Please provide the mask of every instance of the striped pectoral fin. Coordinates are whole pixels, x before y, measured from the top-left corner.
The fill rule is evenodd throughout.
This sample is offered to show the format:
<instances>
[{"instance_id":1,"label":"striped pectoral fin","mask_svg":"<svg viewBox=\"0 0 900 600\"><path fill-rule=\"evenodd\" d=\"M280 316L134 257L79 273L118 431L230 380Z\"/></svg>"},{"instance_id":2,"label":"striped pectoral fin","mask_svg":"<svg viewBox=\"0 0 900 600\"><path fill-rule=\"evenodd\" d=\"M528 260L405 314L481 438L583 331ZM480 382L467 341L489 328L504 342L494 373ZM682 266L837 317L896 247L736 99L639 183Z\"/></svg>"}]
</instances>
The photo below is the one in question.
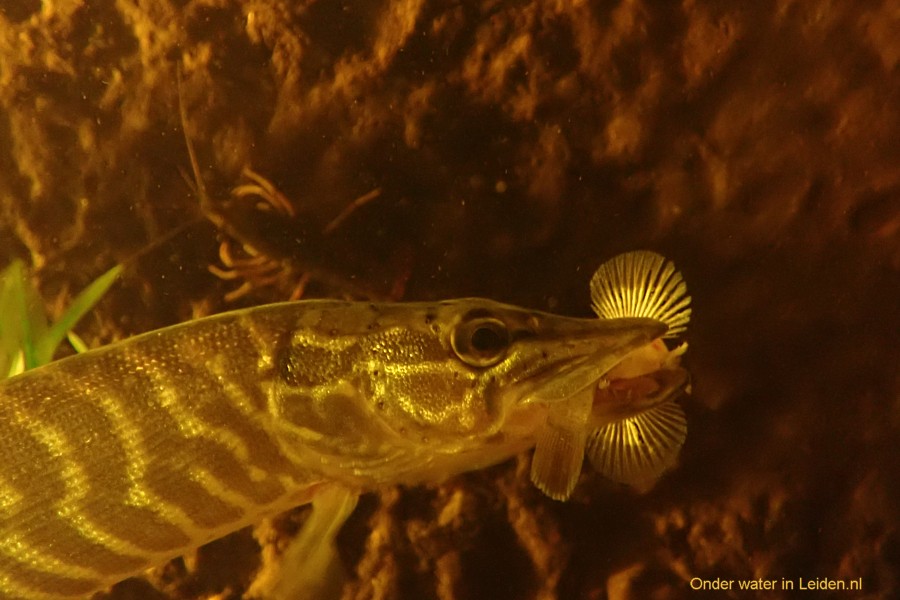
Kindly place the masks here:
<instances>
[{"instance_id":1,"label":"striped pectoral fin","mask_svg":"<svg viewBox=\"0 0 900 600\"><path fill-rule=\"evenodd\" d=\"M538 432L534 454L532 458L531 479L535 486L548 496L557 500L566 500L571 494L578 480L583 464L586 439L586 428L591 409L592 398L591 394L581 394L580 396L551 407L546 422Z\"/></svg>"},{"instance_id":2,"label":"striped pectoral fin","mask_svg":"<svg viewBox=\"0 0 900 600\"><path fill-rule=\"evenodd\" d=\"M686 437L687 426L683 408L671 398L653 408L634 416L617 421L593 430L588 438L586 454L593 467L599 472L617 482L627 484L641 491L647 490L667 470L673 467Z\"/></svg>"},{"instance_id":3,"label":"striped pectoral fin","mask_svg":"<svg viewBox=\"0 0 900 600\"><path fill-rule=\"evenodd\" d=\"M344 570L336 550L335 539L343 524L355 508L358 496L356 492L335 484L327 484L317 489L312 499L312 509L300 532L280 555L273 553L264 554L263 564L248 592L248 597L269 600L294 600L302 598L326 599L339 597L344 578Z\"/></svg>"}]
</instances>

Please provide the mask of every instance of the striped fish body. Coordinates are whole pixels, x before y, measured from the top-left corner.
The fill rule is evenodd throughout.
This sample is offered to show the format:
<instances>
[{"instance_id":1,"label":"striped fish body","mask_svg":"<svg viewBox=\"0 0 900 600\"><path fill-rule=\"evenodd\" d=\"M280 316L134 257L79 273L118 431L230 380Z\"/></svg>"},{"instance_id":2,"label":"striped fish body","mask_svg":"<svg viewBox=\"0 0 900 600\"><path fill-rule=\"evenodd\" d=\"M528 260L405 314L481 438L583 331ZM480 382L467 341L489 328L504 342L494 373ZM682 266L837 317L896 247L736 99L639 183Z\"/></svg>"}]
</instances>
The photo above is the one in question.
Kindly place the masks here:
<instances>
[{"instance_id":1,"label":"striped fish body","mask_svg":"<svg viewBox=\"0 0 900 600\"><path fill-rule=\"evenodd\" d=\"M155 331L41 367L0 383L0 599L49 600L83 597L269 515L310 501L319 489L365 490L392 484L442 480L454 474L495 464L533 445L552 405L584 393L627 355L664 334L667 325L651 318L574 319L471 298L433 303L379 304L327 301L281 303L227 313ZM535 478L537 482L550 478L557 460L552 452ZM580 468L568 455L563 462Z\"/></svg>"},{"instance_id":2,"label":"striped fish body","mask_svg":"<svg viewBox=\"0 0 900 600\"><path fill-rule=\"evenodd\" d=\"M0 598L46 598L81 597L256 520L262 515L303 502L302 493L322 478L291 460L268 425L264 384L274 376L274 352L289 314L284 310L237 312L153 332L30 371L0 384Z\"/></svg>"}]
</instances>

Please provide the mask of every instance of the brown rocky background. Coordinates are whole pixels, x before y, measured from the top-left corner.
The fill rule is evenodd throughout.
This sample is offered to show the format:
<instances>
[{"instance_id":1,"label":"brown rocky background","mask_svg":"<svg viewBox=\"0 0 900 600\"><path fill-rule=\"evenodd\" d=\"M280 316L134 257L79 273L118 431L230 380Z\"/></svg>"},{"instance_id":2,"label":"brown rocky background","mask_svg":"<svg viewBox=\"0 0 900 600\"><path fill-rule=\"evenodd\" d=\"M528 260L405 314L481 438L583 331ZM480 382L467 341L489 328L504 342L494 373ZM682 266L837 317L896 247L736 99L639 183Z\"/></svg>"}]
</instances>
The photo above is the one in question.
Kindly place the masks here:
<instances>
[{"instance_id":1,"label":"brown rocky background","mask_svg":"<svg viewBox=\"0 0 900 600\"><path fill-rule=\"evenodd\" d=\"M747 596L691 591L690 579L863 579L863 593L770 591L757 597L900 598L900 3L783 0L748 3L548 0L448 2L417 0L4 0L0 8L0 267L16 256L31 262L51 311L107 268L124 261L129 271L78 330L94 344L216 311L286 298L307 272L306 296L374 296L422 300L474 294L567 314L588 315L588 277L600 262L625 249L652 248L675 260L690 286L695 306L687 365L694 375L693 395L685 400L690 430L679 468L641 496L587 473L568 504L545 499L527 480L527 457L434 486L366 495L340 537L340 552L351 578L343 599L651 599ZM108 599L241 598L259 564L259 545L245 530L110 591ZM222 241L240 260L243 244L272 258L279 268L255 275L249 294L234 295L243 280L221 280L210 273ZM273 183L294 208L294 218L231 195L247 166ZM286 514L258 537L276 540L297 530L306 512ZM202 208L183 133L194 143L208 201Z\"/></svg>"}]
</instances>

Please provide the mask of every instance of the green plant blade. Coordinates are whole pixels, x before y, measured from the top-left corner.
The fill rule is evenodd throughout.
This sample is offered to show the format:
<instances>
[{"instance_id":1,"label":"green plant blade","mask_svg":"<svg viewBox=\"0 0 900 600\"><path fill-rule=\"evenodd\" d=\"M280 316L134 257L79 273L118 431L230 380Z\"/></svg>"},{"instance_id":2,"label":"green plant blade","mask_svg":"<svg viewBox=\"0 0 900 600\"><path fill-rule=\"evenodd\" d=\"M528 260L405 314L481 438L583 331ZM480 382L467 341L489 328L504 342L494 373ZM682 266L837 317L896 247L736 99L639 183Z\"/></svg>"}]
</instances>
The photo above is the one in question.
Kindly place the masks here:
<instances>
[{"instance_id":1,"label":"green plant blade","mask_svg":"<svg viewBox=\"0 0 900 600\"><path fill-rule=\"evenodd\" d=\"M36 339L36 351L33 357L37 362L29 365L27 359L25 368L31 368L51 361L57 348L67 334L84 315L96 304L118 277L123 269L123 265L117 265L96 279L77 295L58 321L48 328L40 338ZM26 351L26 359L29 357Z\"/></svg>"},{"instance_id":2,"label":"green plant blade","mask_svg":"<svg viewBox=\"0 0 900 600\"><path fill-rule=\"evenodd\" d=\"M0 275L0 374L7 376L13 374L13 367L20 359L20 354L24 355L24 363L34 362L36 356L36 346L35 341L45 335L48 326L41 301L36 290L26 275L26 270L22 261L16 260L7 267Z\"/></svg>"},{"instance_id":3,"label":"green plant blade","mask_svg":"<svg viewBox=\"0 0 900 600\"><path fill-rule=\"evenodd\" d=\"M15 261L0 273L0 379L10 374L13 362L20 351L23 333L20 319L24 312L24 297L21 291L22 267L20 261Z\"/></svg>"}]
</instances>

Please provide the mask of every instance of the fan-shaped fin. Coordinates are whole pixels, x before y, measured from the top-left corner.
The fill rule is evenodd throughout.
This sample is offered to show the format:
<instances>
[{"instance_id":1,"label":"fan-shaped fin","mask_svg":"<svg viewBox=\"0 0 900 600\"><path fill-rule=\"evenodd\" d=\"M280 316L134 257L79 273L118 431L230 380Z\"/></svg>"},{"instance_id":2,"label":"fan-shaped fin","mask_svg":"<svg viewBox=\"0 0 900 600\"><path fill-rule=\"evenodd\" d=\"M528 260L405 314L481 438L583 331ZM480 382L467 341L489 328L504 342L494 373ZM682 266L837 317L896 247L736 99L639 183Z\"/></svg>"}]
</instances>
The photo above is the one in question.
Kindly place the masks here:
<instances>
[{"instance_id":1,"label":"fan-shaped fin","mask_svg":"<svg viewBox=\"0 0 900 600\"><path fill-rule=\"evenodd\" d=\"M673 399L637 415L594 429L588 437L586 455L595 469L612 480L641 488L649 488L656 479L675 464L677 457L686 437L687 425L683 410Z\"/></svg>"},{"instance_id":2,"label":"fan-shaped fin","mask_svg":"<svg viewBox=\"0 0 900 600\"><path fill-rule=\"evenodd\" d=\"M657 253L646 251L635 251L619 255L601 265L592 278L590 286L594 311L601 318L606 319L630 317L643 317L655 319L666 323L669 329L664 337L671 338L685 331L691 315L690 300L684 280L673 264Z\"/></svg>"}]
</instances>

